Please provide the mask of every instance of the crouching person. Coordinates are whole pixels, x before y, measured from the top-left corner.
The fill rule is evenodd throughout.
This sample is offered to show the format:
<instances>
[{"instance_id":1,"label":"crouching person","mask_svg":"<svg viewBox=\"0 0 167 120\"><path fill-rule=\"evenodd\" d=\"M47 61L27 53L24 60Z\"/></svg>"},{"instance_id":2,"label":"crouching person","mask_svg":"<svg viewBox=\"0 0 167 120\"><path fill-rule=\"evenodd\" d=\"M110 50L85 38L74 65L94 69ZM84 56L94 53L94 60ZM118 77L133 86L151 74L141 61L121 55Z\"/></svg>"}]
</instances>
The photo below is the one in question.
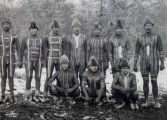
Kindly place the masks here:
<instances>
[{"instance_id":1,"label":"crouching person","mask_svg":"<svg viewBox=\"0 0 167 120\"><path fill-rule=\"evenodd\" d=\"M105 77L103 72L101 71L100 70L99 64L95 57L93 56L92 56L89 61L88 64L88 70L85 71L83 75L82 87L83 89L83 94L85 98L85 105L87 105L89 101L93 99L93 101L96 101L94 102L98 104L96 105L102 105L103 98L105 97Z\"/></svg>"},{"instance_id":2,"label":"crouching person","mask_svg":"<svg viewBox=\"0 0 167 120\"><path fill-rule=\"evenodd\" d=\"M121 71L115 74L115 75L112 85L112 93L114 98L116 98L116 104L113 106L117 109L123 108L126 105L124 104L129 104L130 102L130 106L132 110L137 109L139 108L137 104L138 99L137 88L136 78L135 74L134 74L130 72L130 68L126 60L125 59L121 59L120 64L120 69Z\"/></svg>"},{"instance_id":3,"label":"crouching person","mask_svg":"<svg viewBox=\"0 0 167 120\"><path fill-rule=\"evenodd\" d=\"M49 90L51 95L55 96L59 98L61 98L61 101L64 100L63 98L69 97L72 98L72 103L75 104L75 98L79 96L80 94L79 86L79 82L78 81L75 72L70 69L70 65L68 57L66 55L62 55L64 56L61 56L60 61L60 71L59 71L53 75L53 77L49 80L48 84L50 89ZM54 80L57 80L57 85L52 85L52 84Z\"/></svg>"}]
</instances>

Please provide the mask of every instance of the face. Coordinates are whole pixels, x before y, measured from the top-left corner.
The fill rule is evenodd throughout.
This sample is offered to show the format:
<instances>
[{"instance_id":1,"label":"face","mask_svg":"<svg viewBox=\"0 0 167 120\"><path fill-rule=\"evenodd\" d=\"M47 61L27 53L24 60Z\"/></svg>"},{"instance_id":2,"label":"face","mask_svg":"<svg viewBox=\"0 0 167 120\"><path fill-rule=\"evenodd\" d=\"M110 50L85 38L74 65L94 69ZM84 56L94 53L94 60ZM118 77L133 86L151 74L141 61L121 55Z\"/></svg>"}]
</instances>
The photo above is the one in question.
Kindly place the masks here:
<instances>
[{"instance_id":1,"label":"face","mask_svg":"<svg viewBox=\"0 0 167 120\"><path fill-rule=\"evenodd\" d=\"M92 72L97 72L98 71L98 67L96 66L91 66L89 67Z\"/></svg>"},{"instance_id":2,"label":"face","mask_svg":"<svg viewBox=\"0 0 167 120\"><path fill-rule=\"evenodd\" d=\"M30 30L30 34L33 36L36 36L37 35L37 31L39 31L35 28L31 28Z\"/></svg>"},{"instance_id":3,"label":"face","mask_svg":"<svg viewBox=\"0 0 167 120\"><path fill-rule=\"evenodd\" d=\"M57 28L53 27L52 30L55 35L58 35L59 31L59 28Z\"/></svg>"},{"instance_id":4,"label":"face","mask_svg":"<svg viewBox=\"0 0 167 120\"><path fill-rule=\"evenodd\" d=\"M69 64L68 63L64 63L62 64L61 65L62 68L65 72L68 68Z\"/></svg>"},{"instance_id":5,"label":"face","mask_svg":"<svg viewBox=\"0 0 167 120\"><path fill-rule=\"evenodd\" d=\"M130 68L122 68L121 71L122 73L126 74L130 72L129 69Z\"/></svg>"},{"instance_id":6,"label":"face","mask_svg":"<svg viewBox=\"0 0 167 120\"><path fill-rule=\"evenodd\" d=\"M100 35L101 30L97 28L93 30L93 34L96 36Z\"/></svg>"},{"instance_id":7,"label":"face","mask_svg":"<svg viewBox=\"0 0 167 120\"><path fill-rule=\"evenodd\" d=\"M118 26L115 30L117 35L122 35L123 29L119 27Z\"/></svg>"},{"instance_id":8,"label":"face","mask_svg":"<svg viewBox=\"0 0 167 120\"><path fill-rule=\"evenodd\" d=\"M146 32L147 33L151 33L152 31L153 25L149 23L148 23L146 24L145 24L144 28Z\"/></svg>"},{"instance_id":9,"label":"face","mask_svg":"<svg viewBox=\"0 0 167 120\"><path fill-rule=\"evenodd\" d=\"M73 33L77 35L80 33L80 26L76 26L78 25L74 26L73 27Z\"/></svg>"},{"instance_id":10,"label":"face","mask_svg":"<svg viewBox=\"0 0 167 120\"><path fill-rule=\"evenodd\" d=\"M11 26L9 23L6 22L2 24L4 25L2 26L4 31L9 31Z\"/></svg>"}]
</instances>

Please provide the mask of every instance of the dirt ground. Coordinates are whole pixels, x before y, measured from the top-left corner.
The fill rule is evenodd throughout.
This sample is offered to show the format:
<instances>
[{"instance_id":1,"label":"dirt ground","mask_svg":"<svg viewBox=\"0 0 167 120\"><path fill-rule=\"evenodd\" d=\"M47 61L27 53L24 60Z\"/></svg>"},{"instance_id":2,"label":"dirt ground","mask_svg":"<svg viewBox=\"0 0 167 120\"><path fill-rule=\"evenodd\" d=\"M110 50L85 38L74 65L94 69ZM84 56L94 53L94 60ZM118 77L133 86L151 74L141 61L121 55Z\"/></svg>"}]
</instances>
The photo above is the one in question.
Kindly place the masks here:
<instances>
[{"instance_id":1,"label":"dirt ground","mask_svg":"<svg viewBox=\"0 0 167 120\"><path fill-rule=\"evenodd\" d=\"M132 111L129 106L124 107L123 109L119 110L114 109L112 104L111 103L107 103L101 107L97 107L93 105L89 106L90 107L85 107L82 100L78 99L76 105L72 106L68 104L64 105L56 104L59 102L54 102L52 98L51 98L49 102L45 103L38 103L38 104L33 102L29 103L23 101L23 99L22 95L17 95L16 99L16 103L12 104L8 103L2 104L0 104L0 120L167 120L167 95L163 95L161 100L162 108L160 109L154 109L151 105L149 108L145 109L141 108L137 111ZM140 105L142 101L142 98L139 103Z\"/></svg>"}]
</instances>

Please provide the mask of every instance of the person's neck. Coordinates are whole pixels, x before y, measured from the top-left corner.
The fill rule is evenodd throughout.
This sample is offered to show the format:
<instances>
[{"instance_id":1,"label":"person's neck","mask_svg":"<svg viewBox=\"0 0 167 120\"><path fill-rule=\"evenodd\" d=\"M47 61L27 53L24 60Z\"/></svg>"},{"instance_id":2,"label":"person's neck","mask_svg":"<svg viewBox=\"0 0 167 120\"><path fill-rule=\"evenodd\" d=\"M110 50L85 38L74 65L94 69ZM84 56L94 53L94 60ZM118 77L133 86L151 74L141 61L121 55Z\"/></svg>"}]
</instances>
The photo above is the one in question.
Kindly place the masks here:
<instances>
[{"instance_id":1,"label":"person's neck","mask_svg":"<svg viewBox=\"0 0 167 120\"><path fill-rule=\"evenodd\" d=\"M66 71L67 73L69 69L65 69L67 70L61 70L66 73Z\"/></svg>"},{"instance_id":2,"label":"person's neck","mask_svg":"<svg viewBox=\"0 0 167 120\"><path fill-rule=\"evenodd\" d=\"M94 35L94 38L100 38L100 35Z\"/></svg>"},{"instance_id":3,"label":"person's neck","mask_svg":"<svg viewBox=\"0 0 167 120\"><path fill-rule=\"evenodd\" d=\"M130 73L128 72L120 72L124 75L122 76L126 76Z\"/></svg>"},{"instance_id":4,"label":"person's neck","mask_svg":"<svg viewBox=\"0 0 167 120\"><path fill-rule=\"evenodd\" d=\"M29 37L33 38L37 38L37 35L32 35Z\"/></svg>"},{"instance_id":5,"label":"person's neck","mask_svg":"<svg viewBox=\"0 0 167 120\"><path fill-rule=\"evenodd\" d=\"M151 36L152 34L151 30L150 32L146 32L147 37L148 36Z\"/></svg>"},{"instance_id":6,"label":"person's neck","mask_svg":"<svg viewBox=\"0 0 167 120\"><path fill-rule=\"evenodd\" d=\"M6 31L4 29L3 34L9 34L10 32L10 30Z\"/></svg>"},{"instance_id":7,"label":"person's neck","mask_svg":"<svg viewBox=\"0 0 167 120\"><path fill-rule=\"evenodd\" d=\"M81 34L79 33L73 33L74 36L79 36Z\"/></svg>"},{"instance_id":8,"label":"person's neck","mask_svg":"<svg viewBox=\"0 0 167 120\"><path fill-rule=\"evenodd\" d=\"M59 35L59 33L56 33L52 32L52 36L54 37L58 37Z\"/></svg>"},{"instance_id":9,"label":"person's neck","mask_svg":"<svg viewBox=\"0 0 167 120\"><path fill-rule=\"evenodd\" d=\"M116 34L114 35L118 38L121 38L122 36L122 34Z\"/></svg>"}]
</instances>

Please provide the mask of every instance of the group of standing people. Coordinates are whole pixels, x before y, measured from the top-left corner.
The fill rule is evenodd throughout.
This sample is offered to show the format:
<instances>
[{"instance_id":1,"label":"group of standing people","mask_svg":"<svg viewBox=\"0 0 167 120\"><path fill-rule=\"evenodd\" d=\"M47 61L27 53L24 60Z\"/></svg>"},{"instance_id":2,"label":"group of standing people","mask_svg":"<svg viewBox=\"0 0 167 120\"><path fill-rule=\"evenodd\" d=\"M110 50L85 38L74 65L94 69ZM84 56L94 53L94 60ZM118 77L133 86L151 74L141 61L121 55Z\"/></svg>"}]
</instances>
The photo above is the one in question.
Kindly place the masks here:
<instances>
[{"instance_id":1,"label":"group of standing people","mask_svg":"<svg viewBox=\"0 0 167 120\"><path fill-rule=\"evenodd\" d=\"M5 96L6 80L8 77L10 90L10 101L14 103L14 82L13 78L16 64L15 53L17 53L18 63L19 68L22 68L24 62L26 73L26 89L24 97L26 102L27 101L35 100L36 102L48 100L48 93L59 98L70 97L74 102L77 97L81 96L84 98L86 106L90 100L93 101L99 105L106 101L106 88L105 81L106 71L111 63L111 70L113 75L112 92L113 97L116 99L115 108L119 109L123 107L126 103L130 103L130 108L135 109L139 108L137 103L138 99L137 89L136 76L131 70L129 64L129 60L133 57L132 46L127 34L125 34L123 22L118 19L115 24L111 23L110 26L112 29L106 37L102 36L102 26L97 21L93 26L91 35L87 36L81 32L81 23L78 18L74 18L72 24L72 34L68 36L63 36L60 32L61 28L57 20L54 20L51 27L51 31L49 35L43 38L38 35L38 25L33 21L30 25L29 30L30 34L21 41L21 46L17 36L11 32L11 23L10 19L5 19L2 23L3 32L0 39L1 80L1 102L5 102ZM136 42L134 58L134 65L133 70L137 73L137 63L140 56L140 69L143 80L143 88L145 100L141 107L148 107L149 103L148 101L149 89L149 75L151 76L152 90L155 102L154 107L159 109L161 105L158 101L158 90L157 79L159 71L164 69L164 53L162 41L160 36L152 31L154 23L150 17L146 17L143 27L145 32L139 36ZM40 99L40 92L41 72L44 65L47 73L44 88L44 97ZM33 76L33 71L35 74L35 80L36 82L35 87L36 89L35 94L32 98L31 87L31 83ZM56 85L51 84L56 81Z\"/></svg>"}]
</instances>

